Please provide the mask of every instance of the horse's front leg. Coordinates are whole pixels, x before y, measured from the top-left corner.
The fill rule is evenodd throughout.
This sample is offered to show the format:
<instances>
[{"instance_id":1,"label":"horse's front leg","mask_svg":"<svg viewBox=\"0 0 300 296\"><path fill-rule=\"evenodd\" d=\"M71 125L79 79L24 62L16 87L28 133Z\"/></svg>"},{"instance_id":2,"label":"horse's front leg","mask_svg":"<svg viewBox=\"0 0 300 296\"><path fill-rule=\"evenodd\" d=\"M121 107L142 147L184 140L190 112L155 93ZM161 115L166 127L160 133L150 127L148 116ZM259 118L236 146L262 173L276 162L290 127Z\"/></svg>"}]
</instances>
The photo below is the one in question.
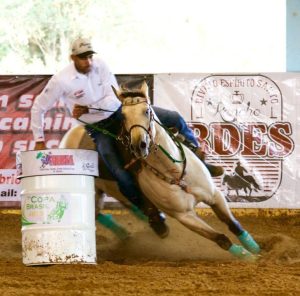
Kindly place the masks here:
<instances>
[{"instance_id":1,"label":"horse's front leg","mask_svg":"<svg viewBox=\"0 0 300 296\"><path fill-rule=\"evenodd\" d=\"M249 191L249 197L251 197L252 189L250 186Z\"/></svg>"},{"instance_id":2,"label":"horse's front leg","mask_svg":"<svg viewBox=\"0 0 300 296\"><path fill-rule=\"evenodd\" d=\"M210 240L211 240L218 244L222 249L227 250L231 247L232 243L228 237L223 234L217 232L197 215L194 211L190 211L186 212L182 212L178 213L174 216L178 221L191 230Z\"/></svg>"},{"instance_id":3,"label":"horse's front leg","mask_svg":"<svg viewBox=\"0 0 300 296\"><path fill-rule=\"evenodd\" d=\"M193 211L184 212L178 213L174 216L178 221L191 230L210 240L214 242L223 249L229 252L236 257L245 260L253 261L256 259L254 255L239 245L233 244L231 240L224 234L216 231L205 222L197 216L197 214Z\"/></svg>"}]
</instances>

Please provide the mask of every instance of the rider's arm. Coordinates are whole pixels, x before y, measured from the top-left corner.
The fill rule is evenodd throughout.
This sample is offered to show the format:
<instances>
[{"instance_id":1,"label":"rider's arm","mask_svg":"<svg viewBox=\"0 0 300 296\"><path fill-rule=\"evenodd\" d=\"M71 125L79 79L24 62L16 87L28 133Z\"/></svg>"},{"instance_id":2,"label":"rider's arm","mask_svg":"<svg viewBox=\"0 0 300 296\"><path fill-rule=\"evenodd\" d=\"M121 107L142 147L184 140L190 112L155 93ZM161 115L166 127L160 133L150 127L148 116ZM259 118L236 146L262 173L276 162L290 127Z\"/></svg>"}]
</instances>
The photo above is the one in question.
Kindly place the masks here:
<instances>
[{"instance_id":1,"label":"rider's arm","mask_svg":"<svg viewBox=\"0 0 300 296\"><path fill-rule=\"evenodd\" d=\"M110 110L111 109L116 110L120 106L120 102L119 101L116 97L113 91L112 86L114 86L117 90L118 88L118 84L115 75L111 72L109 68L105 62L101 60L97 60L97 66L99 73L101 84L100 89L101 97L97 102L93 103L93 108L101 108ZM94 110L89 110L90 113L98 112Z\"/></svg>"},{"instance_id":2,"label":"rider's arm","mask_svg":"<svg viewBox=\"0 0 300 296\"><path fill-rule=\"evenodd\" d=\"M53 76L48 83L41 93L36 97L31 110L31 127L33 134L34 139L37 143L42 143L45 141L44 134L44 117L46 113L62 95L63 91L58 80L57 80L56 76ZM39 144L37 145L43 145Z\"/></svg>"}]
</instances>

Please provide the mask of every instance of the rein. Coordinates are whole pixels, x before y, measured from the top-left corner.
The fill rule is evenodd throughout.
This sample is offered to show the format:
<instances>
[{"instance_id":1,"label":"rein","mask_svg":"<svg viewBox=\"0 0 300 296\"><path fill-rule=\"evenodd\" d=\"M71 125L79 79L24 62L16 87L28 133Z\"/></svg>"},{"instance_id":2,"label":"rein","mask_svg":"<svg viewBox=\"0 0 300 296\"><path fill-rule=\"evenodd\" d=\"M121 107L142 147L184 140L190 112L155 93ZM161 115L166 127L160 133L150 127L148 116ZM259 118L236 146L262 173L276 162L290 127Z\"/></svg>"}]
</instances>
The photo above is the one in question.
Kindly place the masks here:
<instances>
[{"instance_id":1,"label":"rein","mask_svg":"<svg viewBox=\"0 0 300 296\"><path fill-rule=\"evenodd\" d=\"M82 123L88 127L89 127L106 135L108 135L112 137L117 140L118 140L119 137L116 135L112 133L105 129L99 127L94 124L90 124L83 121L79 119L77 119L78 121Z\"/></svg>"},{"instance_id":2,"label":"rein","mask_svg":"<svg viewBox=\"0 0 300 296\"><path fill-rule=\"evenodd\" d=\"M186 166L186 157L181 143L175 136L167 127L163 125L158 121L155 119L154 119L156 123L157 123L163 128L164 128L171 138L177 147L180 151L182 158L182 160L177 160L172 157L159 143L158 146L163 153L174 163L184 163L185 168Z\"/></svg>"},{"instance_id":3,"label":"rein","mask_svg":"<svg viewBox=\"0 0 300 296\"><path fill-rule=\"evenodd\" d=\"M94 124L90 124L83 121L79 119L77 119L78 121L82 123L88 127L89 127L106 135L108 135L114 138L114 139L118 139L118 136L105 129L99 127ZM88 107L88 109L93 110L109 112L113 113L117 110L114 110L114 111L101 108L98 108Z\"/></svg>"}]
</instances>

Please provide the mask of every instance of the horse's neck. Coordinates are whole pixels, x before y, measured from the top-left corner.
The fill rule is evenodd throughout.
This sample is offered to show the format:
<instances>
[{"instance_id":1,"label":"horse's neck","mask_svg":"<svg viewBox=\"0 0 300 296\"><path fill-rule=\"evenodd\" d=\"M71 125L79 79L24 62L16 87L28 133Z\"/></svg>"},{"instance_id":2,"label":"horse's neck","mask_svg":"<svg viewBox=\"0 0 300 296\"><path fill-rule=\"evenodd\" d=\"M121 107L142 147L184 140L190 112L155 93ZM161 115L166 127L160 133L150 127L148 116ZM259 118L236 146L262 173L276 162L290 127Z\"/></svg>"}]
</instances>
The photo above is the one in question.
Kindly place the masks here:
<instances>
[{"instance_id":1,"label":"horse's neck","mask_svg":"<svg viewBox=\"0 0 300 296\"><path fill-rule=\"evenodd\" d=\"M164 145L162 146L167 147L173 150L173 149L176 150L176 146L166 130L158 123L156 121L155 125L155 129L156 131L154 141L157 144Z\"/></svg>"},{"instance_id":2,"label":"horse's neck","mask_svg":"<svg viewBox=\"0 0 300 296\"><path fill-rule=\"evenodd\" d=\"M182 158L181 152L180 151L165 129L159 124L155 122L155 129L156 131L154 139L153 139L157 149L153 149L153 151L152 151L146 161L150 161L153 165L154 162L157 165L165 167L176 167L176 166L180 167L182 165L178 163L174 163L171 158L178 160ZM159 147L160 145L166 152L165 154L163 151ZM166 153L168 154L167 156Z\"/></svg>"}]
</instances>

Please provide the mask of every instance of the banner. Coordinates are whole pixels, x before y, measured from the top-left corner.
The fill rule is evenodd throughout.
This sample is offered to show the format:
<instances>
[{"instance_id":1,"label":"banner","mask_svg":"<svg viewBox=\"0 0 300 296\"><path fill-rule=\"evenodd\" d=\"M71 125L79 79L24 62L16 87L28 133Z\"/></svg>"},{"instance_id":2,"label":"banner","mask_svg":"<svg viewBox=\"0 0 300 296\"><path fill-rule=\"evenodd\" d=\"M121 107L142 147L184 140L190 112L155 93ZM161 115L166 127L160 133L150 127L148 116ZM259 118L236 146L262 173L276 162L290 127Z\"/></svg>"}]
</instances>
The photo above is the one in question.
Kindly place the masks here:
<instances>
[{"instance_id":1,"label":"banner","mask_svg":"<svg viewBox=\"0 0 300 296\"><path fill-rule=\"evenodd\" d=\"M262 74L197 74L117 75L118 83L133 88L146 79L149 86L151 98L156 106L179 111L187 121L207 154L207 162L223 166L225 170L225 176L214 178L215 183L223 192L231 207L266 208L300 208L300 198L297 194L300 190L300 153L299 149L300 137L300 73L266 73ZM34 144L30 127L30 110L35 98L45 86L50 77L49 75L27 76L0 76L0 207L20 207L20 182L16 177L16 152L33 150ZM48 148L57 148L62 137L76 122L66 110L62 102L58 102L46 115L45 126L46 143Z\"/></svg>"},{"instance_id":2,"label":"banner","mask_svg":"<svg viewBox=\"0 0 300 296\"><path fill-rule=\"evenodd\" d=\"M264 74L160 74L154 76L154 104L164 108L176 110L181 113L190 125L206 153L208 163L224 166L225 172L223 176L214 179L217 186L221 190L232 207L271 208L300 208L300 197L298 193L300 189L300 173L299 169L300 159L299 150L300 138L299 129L300 115L299 111L300 101L300 73L268 73Z\"/></svg>"},{"instance_id":3,"label":"banner","mask_svg":"<svg viewBox=\"0 0 300 296\"><path fill-rule=\"evenodd\" d=\"M16 177L16 153L20 151L32 150L35 144L33 140L30 128L30 112L34 99L41 91L49 80L50 76L46 75L29 76L0 76L0 171L0 201L2 207L20 205L20 191L19 181ZM73 120L65 111L64 105L58 103L51 111L46 114L45 123L45 134L48 135L51 133L51 138L47 142L47 147L57 147L64 132L73 126Z\"/></svg>"}]
</instances>

